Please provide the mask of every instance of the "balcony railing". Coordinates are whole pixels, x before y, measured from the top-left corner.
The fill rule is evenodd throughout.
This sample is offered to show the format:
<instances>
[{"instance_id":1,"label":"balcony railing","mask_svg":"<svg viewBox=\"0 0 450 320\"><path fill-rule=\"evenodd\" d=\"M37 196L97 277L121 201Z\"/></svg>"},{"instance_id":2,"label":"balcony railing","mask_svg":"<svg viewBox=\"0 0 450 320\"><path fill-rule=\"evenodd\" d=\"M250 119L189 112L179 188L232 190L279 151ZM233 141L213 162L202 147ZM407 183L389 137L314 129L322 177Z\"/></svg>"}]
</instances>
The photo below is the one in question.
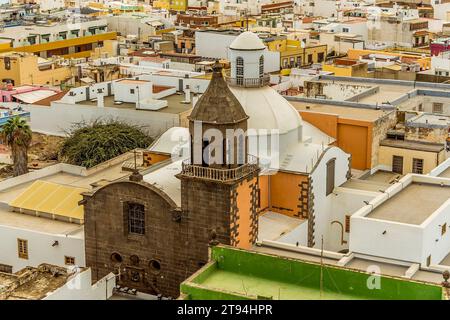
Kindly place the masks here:
<instances>
[{"instance_id":1,"label":"balcony railing","mask_svg":"<svg viewBox=\"0 0 450 320\"><path fill-rule=\"evenodd\" d=\"M225 75L224 77L226 81L230 86L251 88L260 87L262 87L270 84L270 76L266 74L259 78L232 78L228 75Z\"/></svg>"},{"instance_id":2,"label":"balcony railing","mask_svg":"<svg viewBox=\"0 0 450 320\"><path fill-rule=\"evenodd\" d=\"M187 176L206 179L217 181L226 182L237 180L257 170L259 166L258 162L258 158L254 156L248 155L248 162L236 168L228 169L223 169L208 167L204 167L200 165L195 165L190 163L190 159L185 159L182 163L182 169L181 174Z\"/></svg>"}]
</instances>

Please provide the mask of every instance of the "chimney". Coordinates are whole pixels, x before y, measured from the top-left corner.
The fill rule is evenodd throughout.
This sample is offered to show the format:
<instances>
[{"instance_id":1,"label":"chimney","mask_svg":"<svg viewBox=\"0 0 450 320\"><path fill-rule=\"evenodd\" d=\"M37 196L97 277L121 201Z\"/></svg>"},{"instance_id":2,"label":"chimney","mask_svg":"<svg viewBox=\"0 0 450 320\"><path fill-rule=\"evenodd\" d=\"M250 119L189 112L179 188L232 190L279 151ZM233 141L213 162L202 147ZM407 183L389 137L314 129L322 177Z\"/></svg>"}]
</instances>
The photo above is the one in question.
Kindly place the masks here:
<instances>
[{"instance_id":1,"label":"chimney","mask_svg":"<svg viewBox=\"0 0 450 320\"><path fill-rule=\"evenodd\" d=\"M188 103L192 102L191 101L190 92L190 87L191 86L187 85L185 91L184 89L185 95L185 101L183 102Z\"/></svg>"},{"instance_id":2,"label":"chimney","mask_svg":"<svg viewBox=\"0 0 450 320\"><path fill-rule=\"evenodd\" d=\"M104 107L104 96L103 89L98 89L97 94L97 107L102 108Z\"/></svg>"}]
</instances>

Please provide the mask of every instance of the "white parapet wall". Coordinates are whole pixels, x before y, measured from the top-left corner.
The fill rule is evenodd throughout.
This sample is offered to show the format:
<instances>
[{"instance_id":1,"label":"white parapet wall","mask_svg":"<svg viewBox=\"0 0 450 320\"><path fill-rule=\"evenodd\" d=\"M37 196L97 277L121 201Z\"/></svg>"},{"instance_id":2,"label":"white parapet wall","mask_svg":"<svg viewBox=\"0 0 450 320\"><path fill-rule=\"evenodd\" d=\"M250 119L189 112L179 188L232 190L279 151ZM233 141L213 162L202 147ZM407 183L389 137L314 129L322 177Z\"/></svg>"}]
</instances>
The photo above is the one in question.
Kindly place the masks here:
<instances>
[{"instance_id":1,"label":"white parapet wall","mask_svg":"<svg viewBox=\"0 0 450 320\"><path fill-rule=\"evenodd\" d=\"M427 259L432 264L438 264L450 251L450 232L442 232L442 227L445 223L450 224L450 198L446 201L424 221L418 225L373 218L368 216L373 210L413 183L423 183L439 185L447 188L450 184L450 179L440 178L423 175L408 174L382 194L372 200L368 204L357 211L351 217L351 229L349 241L349 250L355 253L422 264L427 264Z\"/></svg>"},{"instance_id":2,"label":"white parapet wall","mask_svg":"<svg viewBox=\"0 0 450 320\"><path fill-rule=\"evenodd\" d=\"M448 158L438 166L429 173L428 175L433 176L439 176L445 171L449 168L450 168L450 158Z\"/></svg>"},{"instance_id":3,"label":"white parapet wall","mask_svg":"<svg viewBox=\"0 0 450 320\"><path fill-rule=\"evenodd\" d=\"M116 282L115 275L111 273L107 275L92 285L91 283L92 279L91 269L87 268L77 272L72 276L66 284L52 292L48 293L46 297L42 300L108 300L112 295Z\"/></svg>"}]
</instances>

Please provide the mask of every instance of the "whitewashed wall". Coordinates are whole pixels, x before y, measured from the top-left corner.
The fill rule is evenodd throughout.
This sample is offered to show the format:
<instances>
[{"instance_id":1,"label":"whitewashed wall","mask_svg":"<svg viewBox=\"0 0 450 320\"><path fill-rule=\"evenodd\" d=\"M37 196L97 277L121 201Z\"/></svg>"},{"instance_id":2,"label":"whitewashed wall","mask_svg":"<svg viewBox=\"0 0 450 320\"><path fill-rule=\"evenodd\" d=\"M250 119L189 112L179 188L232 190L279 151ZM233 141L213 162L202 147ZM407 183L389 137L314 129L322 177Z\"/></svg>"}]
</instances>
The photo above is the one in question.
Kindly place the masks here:
<instances>
[{"instance_id":1,"label":"whitewashed wall","mask_svg":"<svg viewBox=\"0 0 450 320\"><path fill-rule=\"evenodd\" d=\"M24 105L24 109L30 112L31 116L31 128L33 131L60 136L64 136L67 130L71 129L75 123L84 121L89 122L99 119L108 120L119 120L140 126L152 136L156 136L168 129L174 126L179 126L179 115L171 113L143 111L130 109L106 107L87 106L71 104L71 103L54 102L51 107L43 107L31 105Z\"/></svg>"},{"instance_id":2,"label":"whitewashed wall","mask_svg":"<svg viewBox=\"0 0 450 320\"><path fill-rule=\"evenodd\" d=\"M325 249L338 252L349 247L349 232L345 232L345 215L351 215L365 205L364 201L370 201L380 193L361 190L339 187L335 189L336 196L332 196L332 201L331 205L329 226L327 235L323 237L327 240ZM337 223L333 223L333 221L339 221L344 228L343 240L348 242L342 245L341 241L342 227ZM352 227L350 224L350 231Z\"/></svg>"},{"instance_id":3,"label":"whitewashed wall","mask_svg":"<svg viewBox=\"0 0 450 320\"><path fill-rule=\"evenodd\" d=\"M211 32L196 32L195 34L196 54L203 57L210 58L224 59L228 58L228 49L231 44L237 36L237 35L220 34Z\"/></svg>"},{"instance_id":4,"label":"whitewashed wall","mask_svg":"<svg viewBox=\"0 0 450 320\"><path fill-rule=\"evenodd\" d=\"M420 226L374 219L358 216L352 216L351 221L350 243L349 250L353 252L380 257L419 263L422 261L422 233L423 229ZM387 233L383 234L384 230Z\"/></svg>"},{"instance_id":5,"label":"whitewashed wall","mask_svg":"<svg viewBox=\"0 0 450 320\"><path fill-rule=\"evenodd\" d=\"M294 229L290 232L277 239L276 242L286 243L290 244L295 245L298 243L299 246L307 246L308 232L308 225L307 221L305 221L296 228Z\"/></svg>"},{"instance_id":6,"label":"whitewashed wall","mask_svg":"<svg viewBox=\"0 0 450 320\"><path fill-rule=\"evenodd\" d=\"M65 256L70 256L75 258L76 265L85 266L84 236L82 226L80 226L81 233L77 236L65 235L64 234L58 235L46 233L0 225L0 263L12 266L15 272L27 266L37 266L42 263L47 263L59 266L65 266ZM28 240L28 259L22 259L18 257L18 246L17 239ZM51 247L55 240L59 242L59 246Z\"/></svg>"},{"instance_id":7,"label":"whitewashed wall","mask_svg":"<svg viewBox=\"0 0 450 320\"><path fill-rule=\"evenodd\" d=\"M46 297L42 300L106 300L112 296L114 286L115 288L116 282L115 275L111 273L107 275L92 285L91 286L92 273L90 268L88 269L77 273L63 286L52 292L48 293Z\"/></svg>"},{"instance_id":8,"label":"whitewashed wall","mask_svg":"<svg viewBox=\"0 0 450 320\"><path fill-rule=\"evenodd\" d=\"M332 147L326 150L315 169L311 174L312 182L312 188L314 196L315 233L314 231L315 241L315 248L321 248L321 238L324 237L324 247L328 248L330 240L327 236L329 233L330 224L332 216L331 214L333 201L336 196L332 193L327 196L326 193L326 163L331 159L336 158L335 163L335 185L336 187L341 185L348 180L346 176L349 168L349 154L336 147Z\"/></svg>"},{"instance_id":9,"label":"whitewashed wall","mask_svg":"<svg viewBox=\"0 0 450 320\"><path fill-rule=\"evenodd\" d=\"M431 215L420 225L416 225L385 220L371 218L367 216L372 210L389 199L412 183L429 183L450 185L450 179L438 178L421 175L415 175L409 174L400 180L400 182L387 189L384 193L374 199L367 205L362 208L352 215L351 220L350 245L349 249L353 252L387 258L425 264L429 255L431 255L431 264L438 264L450 251L450 237L448 233L441 235L441 227L445 222L449 226L450 216L450 198L437 210Z\"/></svg>"},{"instance_id":10,"label":"whitewashed wall","mask_svg":"<svg viewBox=\"0 0 450 320\"><path fill-rule=\"evenodd\" d=\"M450 251L450 233L448 229L450 225L450 194L449 196L449 200L445 203L431 216L420 226L423 227L423 236L422 257L421 262L425 263L428 256L431 256L431 264L439 264L446 256ZM445 223L447 223L447 231L443 236L441 233L441 226Z\"/></svg>"}]
</instances>

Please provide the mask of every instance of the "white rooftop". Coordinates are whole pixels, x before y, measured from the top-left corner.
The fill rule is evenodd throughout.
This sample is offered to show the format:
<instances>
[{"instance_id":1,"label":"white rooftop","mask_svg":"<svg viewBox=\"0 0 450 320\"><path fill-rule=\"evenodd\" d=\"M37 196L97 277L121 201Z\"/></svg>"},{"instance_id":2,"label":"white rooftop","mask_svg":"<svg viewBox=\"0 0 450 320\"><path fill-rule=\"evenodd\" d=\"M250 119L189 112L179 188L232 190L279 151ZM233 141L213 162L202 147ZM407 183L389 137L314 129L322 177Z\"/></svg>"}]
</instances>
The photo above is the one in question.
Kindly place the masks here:
<instances>
[{"instance_id":1,"label":"white rooftop","mask_svg":"<svg viewBox=\"0 0 450 320\"><path fill-rule=\"evenodd\" d=\"M269 211L263 214L259 217L258 238L259 241L266 240L276 240L290 232L306 221L306 220L299 219L291 217L281 214Z\"/></svg>"},{"instance_id":2,"label":"white rooftop","mask_svg":"<svg viewBox=\"0 0 450 320\"><path fill-rule=\"evenodd\" d=\"M266 48L264 44L260 38L254 33L249 31L246 31L241 34L231 43L230 48L230 49L239 50L262 50Z\"/></svg>"},{"instance_id":3,"label":"white rooftop","mask_svg":"<svg viewBox=\"0 0 450 320\"><path fill-rule=\"evenodd\" d=\"M182 127L172 127L166 131L160 136L157 139L149 148L150 151L165 153L174 154L179 155L182 148L189 148L190 135L188 128Z\"/></svg>"},{"instance_id":4,"label":"white rooftop","mask_svg":"<svg viewBox=\"0 0 450 320\"><path fill-rule=\"evenodd\" d=\"M179 179L174 176L180 172L181 172L182 160L178 160L163 167L144 175L143 180L148 183L159 189L165 193L175 202L177 206L181 206L181 183Z\"/></svg>"},{"instance_id":5,"label":"white rooftop","mask_svg":"<svg viewBox=\"0 0 450 320\"><path fill-rule=\"evenodd\" d=\"M299 112L283 97L275 90L267 86L263 86L265 87L255 88L229 87L230 89L239 101L244 109L246 114L249 116L248 127L254 129L266 129L271 130L276 129L280 130L279 134L283 134L297 128L302 124Z\"/></svg>"}]
</instances>

